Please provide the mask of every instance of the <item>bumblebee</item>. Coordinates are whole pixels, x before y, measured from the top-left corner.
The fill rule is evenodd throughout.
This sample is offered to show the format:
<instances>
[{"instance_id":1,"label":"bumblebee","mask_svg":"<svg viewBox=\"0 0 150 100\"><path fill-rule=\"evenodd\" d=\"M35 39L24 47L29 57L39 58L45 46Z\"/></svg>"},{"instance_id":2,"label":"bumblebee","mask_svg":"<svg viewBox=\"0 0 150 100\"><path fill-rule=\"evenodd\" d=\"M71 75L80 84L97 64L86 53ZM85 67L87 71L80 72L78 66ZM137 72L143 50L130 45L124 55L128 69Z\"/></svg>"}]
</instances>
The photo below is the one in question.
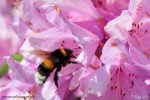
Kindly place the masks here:
<instances>
[{"instance_id":1,"label":"bumblebee","mask_svg":"<svg viewBox=\"0 0 150 100\"><path fill-rule=\"evenodd\" d=\"M38 66L37 72L35 74L35 79L36 83L40 85L44 84L47 79L54 70L55 70L54 77L54 81L57 88L58 86L58 72L60 72L62 67L65 67L66 65L71 63L75 64L78 62L72 61L71 62L71 58L77 58L73 55L73 51L69 49L63 48L59 48L61 49L56 49L56 50L50 53L49 53L47 57L43 59L42 63Z\"/></svg>"}]
</instances>

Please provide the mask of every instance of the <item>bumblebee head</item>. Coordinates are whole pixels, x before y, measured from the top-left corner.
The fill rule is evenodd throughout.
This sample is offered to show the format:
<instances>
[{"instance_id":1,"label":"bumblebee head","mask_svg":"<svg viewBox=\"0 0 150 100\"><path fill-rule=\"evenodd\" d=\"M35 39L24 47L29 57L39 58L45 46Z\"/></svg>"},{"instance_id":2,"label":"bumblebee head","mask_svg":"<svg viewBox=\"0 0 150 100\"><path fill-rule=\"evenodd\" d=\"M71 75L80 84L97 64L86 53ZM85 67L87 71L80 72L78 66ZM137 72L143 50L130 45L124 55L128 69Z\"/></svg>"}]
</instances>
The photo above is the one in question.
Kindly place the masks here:
<instances>
[{"instance_id":1,"label":"bumblebee head","mask_svg":"<svg viewBox=\"0 0 150 100\"><path fill-rule=\"evenodd\" d=\"M66 53L68 58L77 58L73 55L73 51L69 49L65 49Z\"/></svg>"}]
</instances>

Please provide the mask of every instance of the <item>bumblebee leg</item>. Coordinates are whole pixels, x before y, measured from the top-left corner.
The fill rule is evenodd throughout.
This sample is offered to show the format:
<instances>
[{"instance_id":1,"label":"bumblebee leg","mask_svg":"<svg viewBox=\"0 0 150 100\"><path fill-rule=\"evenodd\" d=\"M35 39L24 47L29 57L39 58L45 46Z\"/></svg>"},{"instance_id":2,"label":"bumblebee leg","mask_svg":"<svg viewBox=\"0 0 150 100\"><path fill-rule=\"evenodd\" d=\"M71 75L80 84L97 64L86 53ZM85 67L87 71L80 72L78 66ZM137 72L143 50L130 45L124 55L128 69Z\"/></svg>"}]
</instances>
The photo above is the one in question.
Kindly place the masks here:
<instances>
[{"instance_id":1,"label":"bumblebee leg","mask_svg":"<svg viewBox=\"0 0 150 100\"><path fill-rule=\"evenodd\" d=\"M79 63L74 61L70 61L68 63L73 64L77 64Z\"/></svg>"},{"instance_id":2,"label":"bumblebee leg","mask_svg":"<svg viewBox=\"0 0 150 100\"><path fill-rule=\"evenodd\" d=\"M57 88L58 86L58 73L61 69L61 66L59 66L56 70L54 76L54 81Z\"/></svg>"}]
</instances>

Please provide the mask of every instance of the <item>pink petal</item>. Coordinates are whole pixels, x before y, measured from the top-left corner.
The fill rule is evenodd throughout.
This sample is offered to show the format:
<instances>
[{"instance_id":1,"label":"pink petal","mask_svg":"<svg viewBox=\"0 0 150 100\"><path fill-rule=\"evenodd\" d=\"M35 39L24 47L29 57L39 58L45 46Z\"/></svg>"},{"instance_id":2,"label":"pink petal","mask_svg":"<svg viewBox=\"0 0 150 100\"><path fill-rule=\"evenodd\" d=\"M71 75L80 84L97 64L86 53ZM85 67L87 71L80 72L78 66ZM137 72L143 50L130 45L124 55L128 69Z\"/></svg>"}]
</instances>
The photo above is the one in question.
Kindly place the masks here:
<instances>
[{"instance_id":1,"label":"pink petal","mask_svg":"<svg viewBox=\"0 0 150 100\"><path fill-rule=\"evenodd\" d=\"M79 12L81 12L90 16L94 18L98 18L98 14L95 9L91 1L77 0L66 0L62 2L63 1L55 0L56 1L50 0L45 0L46 2L52 5L57 5L63 8L64 7L68 7L66 8L73 10L71 9L76 10Z\"/></svg>"},{"instance_id":2,"label":"pink petal","mask_svg":"<svg viewBox=\"0 0 150 100\"><path fill-rule=\"evenodd\" d=\"M129 50L131 51L129 51L130 55L131 56L133 61L138 64L146 65L150 65L150 60L140 51L134 47L132 46L131 45Z\"/></svg>"},{"instance_id":3,"label":"pink petal","mask_svg":"<svg viewBox=\"0 0 150 100\"><path fill-rule=\"evenodd\" d=\"M115 63L115 66L118 62L118 59L121 59L119 58L121 53L124 54L125 58L126 56L128 60L130 59L128 55L128 48L126 47L126 43L123 41L116 38L110 38L106 43L104 47L103 48L101 58L102 62L107 65L114 65Z\"/></svg>"},{"instance_id":4,"label":"pink petal","mask_svg":"<svg viewBox=\"0 0 150 100\"><path fill-rule=\"evenodd\" d=\"M98 47L99 41L100 41L98 37L90 32L72 23L69 23L70 28L73 34L77 39L79 43L83 46L84 52L84 57L82 61L84 61L81 63L88 65L92 59L93 56L95 52L97 47Z\"/></svg>"},{"instance_id":5,"label":"pink petal","mask_svg":"<svg viewBox=\"0 0 150 100\"><path fill-rule=\"evenodd\" d=\"M95 94L96 96L100 96L104 95L105 91L109 88L107 87L110 82L110 77L105 66L104 66L102 67L101 67L92 73L88 76L87 77L87 78L85 82L86 84L85 83L85 88L84 92L83 92L85 97L89 94Z\"/></svg>"},{"instance_id":6,"label":"pink petal","mask_svg":"<svg viewBox=\"0 0 150 100\"><path fill-rule=\"evenodd\" d=\"M30 67L23 66L9 57L6 58L10 68L12 72L11 74L13 77L14 78L21 81L30 83L34 83L34 75L35 71Z\"/></svg>"},{"instance_id":7,"label":"pink petal","mask_svg":"<svg viewBox=\"0 0 150 100\"><path fill-rule=\"evenodd\" d=\"M132 23L132 19L133 21L132 16L129 12L125 11L123 11L121 15L113 20L107 23L107 25L105 27L106 32L111 36L114 36L124 40L127 39L128 35L125 33L129 33L127 32L131 29Z\"/></svg>"},{"instance_id":8,"label":"pink petal","mask_svg":"<svg viewBox=\"0 0 150 100\"><path fill-rule=\"evenodd\" d=\"M38 50L49 51L53 51L59 48L78 48L77 44L75 42L74 44L74 39L72 35L73 34L71 34L68 32L61 32L57 29L56 28L52 28L52 29L47 30L41 33L37 34L33 36L30 36L29 39L30 44L36 49ZM54 45L49 45L52 44Z\"/></svg>"}]
</instances>

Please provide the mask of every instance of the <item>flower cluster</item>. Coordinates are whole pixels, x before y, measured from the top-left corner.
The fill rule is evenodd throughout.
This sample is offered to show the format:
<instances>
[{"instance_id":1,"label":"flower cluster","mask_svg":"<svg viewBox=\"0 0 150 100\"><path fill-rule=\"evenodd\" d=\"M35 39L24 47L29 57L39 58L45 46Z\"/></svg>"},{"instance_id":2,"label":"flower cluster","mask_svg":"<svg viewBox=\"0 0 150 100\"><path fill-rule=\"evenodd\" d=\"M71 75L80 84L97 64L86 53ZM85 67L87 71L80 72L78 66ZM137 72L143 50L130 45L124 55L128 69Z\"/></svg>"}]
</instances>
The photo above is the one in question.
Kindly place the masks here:
<instances>
[{"instance_id":1,"label":"flower cluster","mask_svg":"<svg viewBox=\"0 0 150 100\"><path fill-rule=\"evenodd\" d=\"M150 10L149 6L150 2L149 0L120 0L122 1L114 0L15 0L17 1L9 0L5 0L4 2L0 1L0 5L3 3L0 9L0 36L6 33L10 34L4 37L11 38L4 41L0 38L1 43L5 45L0 45L1 52L0 53L0 62L3 55L9 66L9 72L0 81L0 95L1 97L9 100L13 98L21 98L32 100L72 100L81 99L89 100L93 99L98 100L123 100L140 99L149 100L150 91L149 87L150 81L150 38L148 25L150 24ZM63 67L58 74L58 88L55 83L54 80L56 69L53 70L43 85L36 84L35 78L35 74L47 55L58 49L63 49L61 48L72 50L75 57L73 60L78 63L70 63ZM23 60L20 62L15 61L11 56L6 56L5 53L9 55L13 53L19 53L23 56ZM4 42L11 39L14 42ZM14 48L8 51L8 47ZM10 26L6 29L7 25ZM12 13L8 13L9 10ZM52 62L57 62L56 60Z\"/></svg>"}]
</instances>

